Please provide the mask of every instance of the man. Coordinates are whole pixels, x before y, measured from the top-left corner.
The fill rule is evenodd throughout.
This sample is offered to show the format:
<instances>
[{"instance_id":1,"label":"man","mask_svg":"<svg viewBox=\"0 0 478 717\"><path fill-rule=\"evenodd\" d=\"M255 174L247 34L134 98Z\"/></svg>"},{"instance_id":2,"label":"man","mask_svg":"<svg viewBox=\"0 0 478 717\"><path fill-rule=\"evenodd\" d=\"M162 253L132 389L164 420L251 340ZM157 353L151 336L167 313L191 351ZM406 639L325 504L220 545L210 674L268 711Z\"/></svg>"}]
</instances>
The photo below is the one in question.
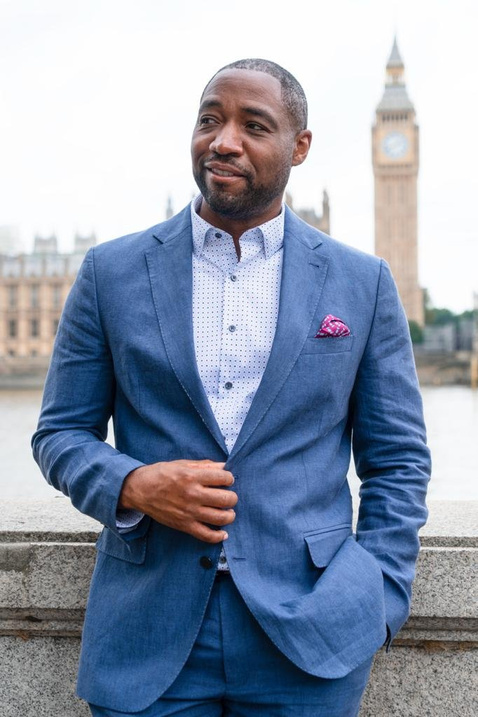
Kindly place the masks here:
<instances>
[{"instance_id":1,"label":"man","mask_svg":"<svg viewBox=\"0 0 478 717\"><path fill-rule=\"evenodd\" d=\"M87 256L64 310L48 378L39 428L33 439L34 453L48 481L67 494L78 509L103 523L84 629L78 689L95 716L142 715L351 717L357 713L374 653L398 631L408 615L411 585L418 548L417 531L426 519L424 500L430 465L406 320L387 266L378 259L345 247L303 223L281 203L291 167L304 162L311 142L304 91L288 72L267 60L243 60L221 69L205 87L192 140L193 172L202 195L176 217L149 230L95 247ZM352 534L352 506L347 479L351 442L362 487L356 536ZM110 415L114 422L116 449L104 443Z\"/></svg>"}]
</instances>

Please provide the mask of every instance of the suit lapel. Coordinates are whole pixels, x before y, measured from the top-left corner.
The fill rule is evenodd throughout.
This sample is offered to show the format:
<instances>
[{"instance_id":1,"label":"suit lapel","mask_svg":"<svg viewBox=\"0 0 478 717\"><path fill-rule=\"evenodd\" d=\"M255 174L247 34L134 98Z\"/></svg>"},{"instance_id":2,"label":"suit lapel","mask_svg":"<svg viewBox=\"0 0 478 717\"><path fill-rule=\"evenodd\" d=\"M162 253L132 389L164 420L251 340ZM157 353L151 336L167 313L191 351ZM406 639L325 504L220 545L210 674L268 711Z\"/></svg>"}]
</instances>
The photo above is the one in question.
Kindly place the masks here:
<instances>
[{"instance_id":1,"label":"suit lapel","mask_svg":"<svg viewBox=\"0 0 478 717\"><path fill-rule=\"evenodd\" d=\"M317 250L321 243L320 234L304 223L287 210L284 239L284 251L279 310L276 331L269 359L261 381L230 457L234 458L243 448L275 399L298 358L307 337L313 317L316 311L325 280L328 266L328 259L319 255Z\"/></svg>"},{"instance_id":2,"label":"suit lapel","mask_svg":"<svg viewBox=\"0 0 478 717\"><path fill-rule=\"evenodd\" d=\"M192 237L189 207L170 222L156 228L154 235L158 242L154 247L146 251L146 258L155 309L166 351L172 367L180 383L207 427L223 451L227 453L225 442L212 411L201 381L197 367L194 344L192 314Z\"/></svg>"},{"instance_id":3,"label":"suit lapel","mask_svg":"<svg viewBox=\"0 0 478 717\"><path fill-rule=\"evenodd\" d=\"M230 456L234 458L243 448L272 404L297 360L309 332L312 319L316 311L327 273L328 259L319 255L317 250L321 243L320 234L304 223L287 209L285 227L283 265L278 320L270 357L260 384ZM227 453L225 442L211 408L198 373L194 344L192 314L192 237L189 206L176 217L155 229L154 234L159 243L145 252L155 310L168 357L176 376L208 429L223 451Z\"/></svg>"}]
</instances>

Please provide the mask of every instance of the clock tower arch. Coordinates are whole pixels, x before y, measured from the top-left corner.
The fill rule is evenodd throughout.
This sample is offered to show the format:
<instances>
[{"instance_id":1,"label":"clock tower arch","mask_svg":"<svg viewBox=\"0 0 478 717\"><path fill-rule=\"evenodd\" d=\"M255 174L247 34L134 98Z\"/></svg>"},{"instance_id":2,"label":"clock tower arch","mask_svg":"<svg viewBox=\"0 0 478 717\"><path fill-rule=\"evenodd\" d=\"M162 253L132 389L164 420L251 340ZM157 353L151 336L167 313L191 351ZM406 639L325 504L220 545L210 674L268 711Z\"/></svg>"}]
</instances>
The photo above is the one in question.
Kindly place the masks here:
<instances>
[{"instance_id":1,"label":"clock tower arch","mask_svg":"<svg viewBox=\"0 0 478 717\"><path fill-rule=\"evenodd\" d=\"M418 282L417 199L417 180L419 165L419 129L416 123L414 107L408 96L404 79L404 66L395 38L390 57L386 66L386 82L382 98L376 109L376 118L372 130L372 155L375 189L375 253L383 258L390 264L407 317L422 326L424 322L423 292Z\"/></svg>"}]
</instances>

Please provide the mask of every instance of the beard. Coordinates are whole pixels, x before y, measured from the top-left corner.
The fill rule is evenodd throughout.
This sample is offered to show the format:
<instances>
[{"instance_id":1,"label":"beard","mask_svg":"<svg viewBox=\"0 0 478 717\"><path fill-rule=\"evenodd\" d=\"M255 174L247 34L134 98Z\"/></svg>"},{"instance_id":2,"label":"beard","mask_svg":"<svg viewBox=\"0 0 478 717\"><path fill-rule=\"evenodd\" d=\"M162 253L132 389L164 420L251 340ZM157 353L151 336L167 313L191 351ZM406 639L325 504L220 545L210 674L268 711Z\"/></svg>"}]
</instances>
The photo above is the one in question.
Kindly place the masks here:
<instances>
[{"instance_id":1,"label":"beard","mask_svg":"<svg viewBox=\"0 0 478 717\"><path fill-rule=\"evenodd\" d=\"M206 177L209 170L205 168L203 163L199 169L193 168L193 175L197 185L206 203L216 214L230 219L245 220L261 215L276 199L284 193L288 180L291 168L289 162L283 161L277 169L271 182L267 184L255 184L252 175L234 162L228 161L230 165L239 168L244 177L246 185L243 191L239 193L230 192L227 187L216 186L212 187L207 183ZM209 157L204 161L218 160L225 165L224 156L217 156Z\"/></svg>"}]
</instances>

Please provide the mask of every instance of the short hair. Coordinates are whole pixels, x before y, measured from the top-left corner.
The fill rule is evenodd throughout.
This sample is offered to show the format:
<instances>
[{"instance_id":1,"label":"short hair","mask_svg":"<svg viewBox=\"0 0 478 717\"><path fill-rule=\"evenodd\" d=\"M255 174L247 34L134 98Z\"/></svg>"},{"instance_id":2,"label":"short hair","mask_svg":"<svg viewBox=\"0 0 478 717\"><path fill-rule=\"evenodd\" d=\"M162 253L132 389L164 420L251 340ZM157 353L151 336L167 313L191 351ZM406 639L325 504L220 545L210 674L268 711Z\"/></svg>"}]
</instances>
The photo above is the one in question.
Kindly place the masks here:
<instances>
[{"instance_id":1,"label":"short hair","mask_svg":"<svg viewBox=\"0 0 478 717\"><path fill-rule=\"evenodd\" d=\"M290 117L292 126L297 132L307 128L308 109L306 96L302 87L295 77L285 69L276 63L271 61L259 58L248 58L233 62L223 67L214 74L207 84L203 91L203 95L207 88L215 77L222 71L232 69L240 69L257 71L266 73L279 80L281 87L281 95Z\"/></svg>"}]
</instances>

